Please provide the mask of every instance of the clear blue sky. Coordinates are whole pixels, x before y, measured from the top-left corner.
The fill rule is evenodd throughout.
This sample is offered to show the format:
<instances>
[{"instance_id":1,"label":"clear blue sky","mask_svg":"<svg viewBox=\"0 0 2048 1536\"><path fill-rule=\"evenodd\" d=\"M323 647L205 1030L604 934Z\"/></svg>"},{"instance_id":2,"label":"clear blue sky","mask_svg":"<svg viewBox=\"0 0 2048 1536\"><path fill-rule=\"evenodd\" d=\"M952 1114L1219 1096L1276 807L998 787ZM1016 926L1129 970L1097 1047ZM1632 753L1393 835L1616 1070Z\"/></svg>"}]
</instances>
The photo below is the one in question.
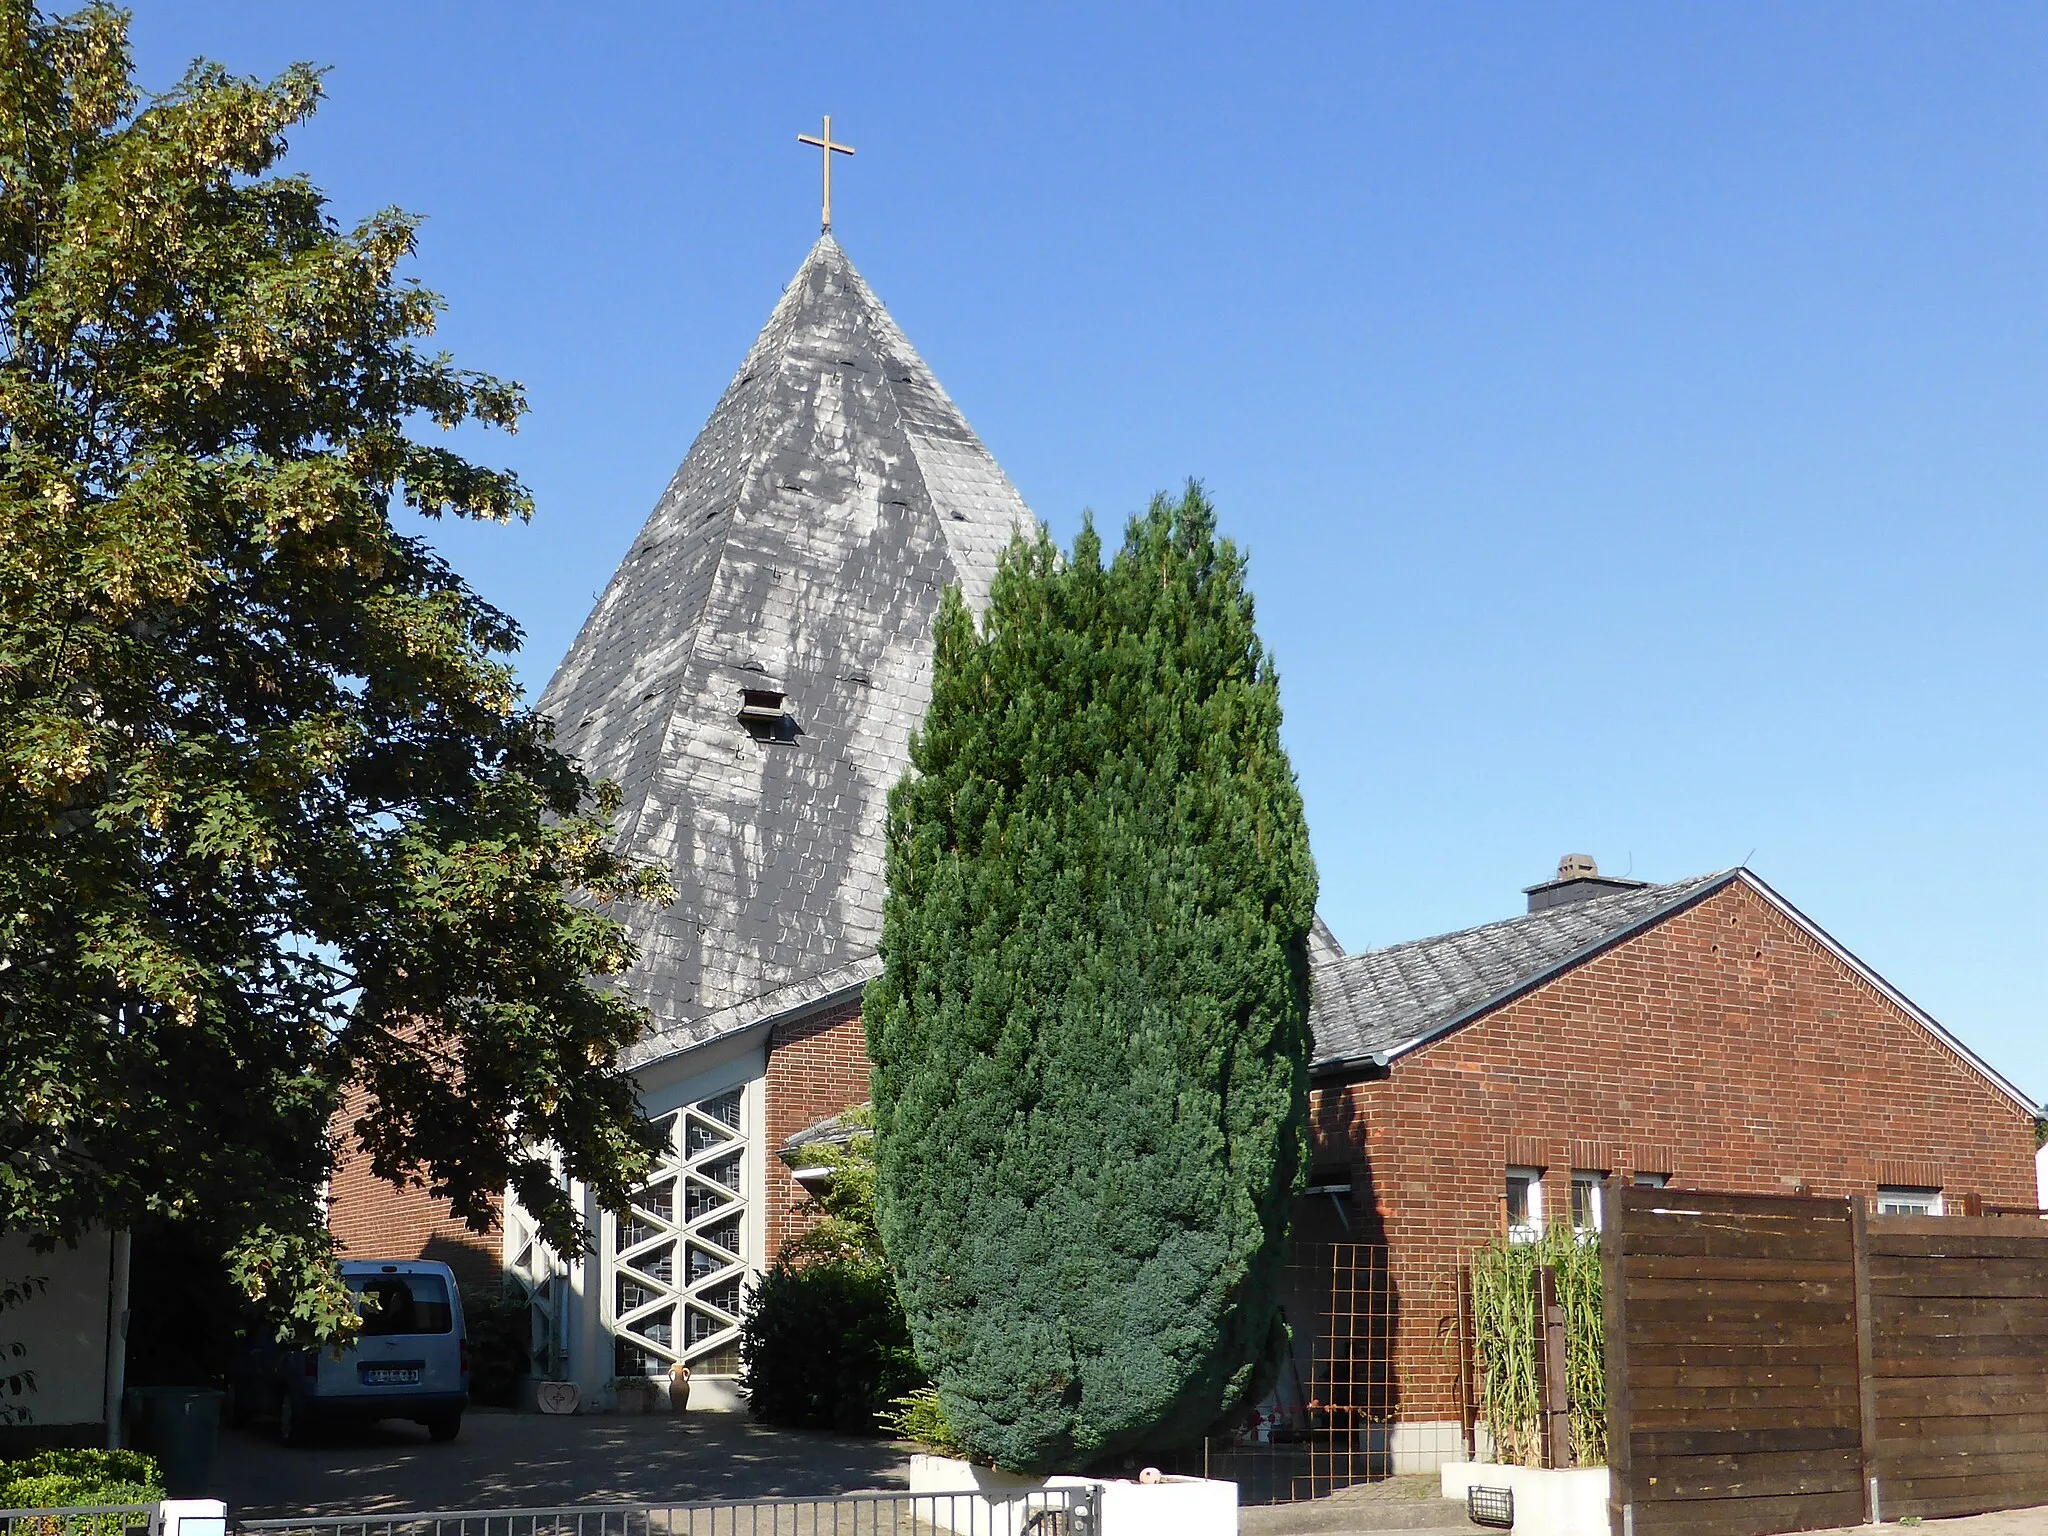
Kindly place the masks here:
<instances>
[{"instance_id":1,"label":"clear blue sky","mask_svg":"<svg viewBox=\"0 0 2048 1536\"><path fill-rule=\"evenodd\" d=\"M301 58L331 65L329 105L295 137L294 164L329 189L343 218L391 202L429 215L417 273L451 303L443 337L463 362L525 382L534 412L518 438L475 445L526 475L540 502L533 526L438 534L473 583L527 626L527 683L544 682L816 233L817 156L793 141L826 111L859 155L837 166L836 233L1034 507L1066 539L1086 506L1116 524L1158 490L1199 475L1251 556L1264 633L1277 657L1331 923L1356 948L1505 917L1567 850L1658 880L1749 861L1764 877L2036 1097L2048 1096L2048 829L2042 772L2048 740L2048 9L2037 5L821 6L141 3L134 32L145 82L163 86L197 53L261 74Z\"/></svg>"}]
</instances>

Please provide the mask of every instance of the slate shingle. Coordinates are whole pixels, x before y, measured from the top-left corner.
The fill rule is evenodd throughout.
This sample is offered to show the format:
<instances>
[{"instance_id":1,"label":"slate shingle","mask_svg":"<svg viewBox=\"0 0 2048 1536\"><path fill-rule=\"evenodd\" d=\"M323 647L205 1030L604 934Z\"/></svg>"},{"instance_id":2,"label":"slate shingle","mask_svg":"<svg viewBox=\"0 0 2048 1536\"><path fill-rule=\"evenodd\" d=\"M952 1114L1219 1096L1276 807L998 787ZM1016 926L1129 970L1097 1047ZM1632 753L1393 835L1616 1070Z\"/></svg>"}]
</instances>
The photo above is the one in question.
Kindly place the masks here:
<instances>
[{"instance_id":1,"label":"slate shingle","mask_svg":"<svg viewBox=\"0 0 2048 1536\"><path fill-rule=\"evenodd\" d=\"M1698 898L1737 873L1731 870L1585 900L1458 932L1364 952L1315 966L1311 1017L1317 1064L1367 1060L1439 1031L1469 1013L1513 993L1567 961L1660 914Z\"/></svg>"},{"instance_id":2,"label":"slate shingle","mask_svg":"<svg viewBox=\"0 0 2048 1536\"><path fill-rule=\"evenodd\" d=\"M929 701L931 634L941 588L956 584L978 609L1011 535L1037 532L1031 511L829 234L812 249L540 699L564 750L626 791L619 822L628 851L666 866L678 896L670 909L626 914L642 957L618 982L652 1011L654 1031L628 1058L637 1065L744 1026L767 1000L869 972L880 931L885 795L907 763L908 735ZM800 730L790 742L755 741L735 720L740 688L769 678L783 689Z\"/></svg>"}]
</instances>

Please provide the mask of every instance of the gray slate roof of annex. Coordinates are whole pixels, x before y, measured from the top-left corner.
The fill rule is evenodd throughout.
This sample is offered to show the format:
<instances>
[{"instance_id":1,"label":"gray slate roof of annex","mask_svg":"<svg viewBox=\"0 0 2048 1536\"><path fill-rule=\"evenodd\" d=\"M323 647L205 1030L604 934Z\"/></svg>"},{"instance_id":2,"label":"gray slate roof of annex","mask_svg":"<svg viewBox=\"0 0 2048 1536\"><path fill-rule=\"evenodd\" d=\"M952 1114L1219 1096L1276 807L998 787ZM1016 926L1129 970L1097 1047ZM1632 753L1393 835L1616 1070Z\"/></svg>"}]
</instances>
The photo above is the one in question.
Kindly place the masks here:
<instances>
[{"instance_id":1,"label":"gray slate roof of annex","mask_svg":"<svg viewBox=\"0 0 2048 1536\"><path fill-rule=\"evenodd\" d=\"M1013 533L1035 534L1033 514L829 233L813 247L544 692L539 708L557 723L557 742L594 777L618 781L625 797L619 821L627 851L668 869L677 895L672 907L625 914L641 958L618 982L652 1011L653 1033L625 1057L636 1066L741 1027L763 993L806 992L868 968L882 927L885 796L908 762L908 739L929 701L932 628L943 588L956 584L977 611ZM770 682L786 693L798 730L788 741L757 741L736 717L741 688Z\"/></svg>"},{"instance_id":2,"label":"gray slate roof of annex","mask_svg":"<svg viewBox=\"0 0 2048 1536\"><path fill-rule=\"evenodd\" d=\"M1354 954L1314 968L1311 1016L1315 1061L1320 1065L1364 1060L1395 1051L1439 1032L1477 1010L1509 996L1573 959L1703 895L1738 872L1730 870L1571 903L1462 931Z\"/></svg>"}]
</instances>

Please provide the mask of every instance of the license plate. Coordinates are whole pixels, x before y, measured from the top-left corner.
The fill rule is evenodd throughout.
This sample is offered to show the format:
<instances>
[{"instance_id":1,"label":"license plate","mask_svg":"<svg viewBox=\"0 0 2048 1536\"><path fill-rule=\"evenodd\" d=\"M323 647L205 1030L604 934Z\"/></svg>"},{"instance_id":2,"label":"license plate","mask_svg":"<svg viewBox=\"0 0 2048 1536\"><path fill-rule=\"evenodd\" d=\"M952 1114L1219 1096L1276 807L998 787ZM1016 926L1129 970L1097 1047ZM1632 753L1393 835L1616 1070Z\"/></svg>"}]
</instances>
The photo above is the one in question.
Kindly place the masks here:
<instances>
[{"instance_id":1,"label":"license plate","mask_svg":"<svg viewBox=\"0 0 2048 1536\"><path fill-rule=\"evenodd\" d=\"M421 1367L414 1365L366 1366L360 1368L361 1381L366 1385L416 1385L420 1383L422 1375Z\"/></svg>"}]
</instances>

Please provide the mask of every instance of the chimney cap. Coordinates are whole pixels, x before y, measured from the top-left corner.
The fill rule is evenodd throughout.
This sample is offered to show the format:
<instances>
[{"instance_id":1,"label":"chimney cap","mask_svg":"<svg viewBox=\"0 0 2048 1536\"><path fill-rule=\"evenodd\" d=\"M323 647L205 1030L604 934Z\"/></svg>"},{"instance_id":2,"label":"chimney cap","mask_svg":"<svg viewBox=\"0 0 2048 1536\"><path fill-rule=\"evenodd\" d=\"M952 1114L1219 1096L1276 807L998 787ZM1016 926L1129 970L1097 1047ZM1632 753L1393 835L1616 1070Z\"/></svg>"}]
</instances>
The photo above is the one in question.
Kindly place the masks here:
<instances>
[{"instance_id":1,"label":"chimney cap","mask_svg":"<svg viewBox=\"0 0 2048 1536\"><path fill-rule=\"evenodd\" d=\"M1598 896L1643 888L1650 882L1600 875L1595 858L1588 854L1570 853L1559 859L1556 875L1550 880L1523 889L1528 901L1527 910L1532 913Z\"/></svg>"}]
</instances>

